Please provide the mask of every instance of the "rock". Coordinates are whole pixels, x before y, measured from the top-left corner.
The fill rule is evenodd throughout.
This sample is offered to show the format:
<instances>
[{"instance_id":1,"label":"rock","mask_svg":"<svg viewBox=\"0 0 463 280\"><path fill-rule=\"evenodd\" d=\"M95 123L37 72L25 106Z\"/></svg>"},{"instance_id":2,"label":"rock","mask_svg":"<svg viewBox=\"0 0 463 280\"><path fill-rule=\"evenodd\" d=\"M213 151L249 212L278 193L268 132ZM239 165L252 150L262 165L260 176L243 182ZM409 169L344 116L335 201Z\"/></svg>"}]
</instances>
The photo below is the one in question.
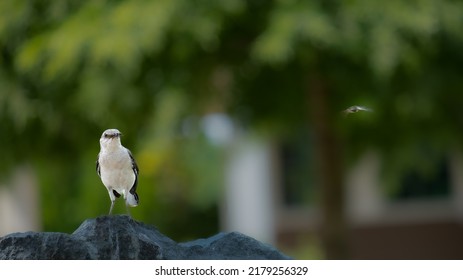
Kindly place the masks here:
<instances>
[{"instance_id":1,"label":"rock","mask_svg":"<svg viewBox=\"0 0 463 280\"><path fill-rule=\"evenodd\" d=\"M36 232L14 233L0 238L0 260L13 259L44 260L49 259L148 259L152 260L197 259L291 259L272 247L240 233L220 233L211 237L183 243L177 243L161 233L155 228L136 221L125 215L104 216L84 221L73 234L46 232L40 233Z\"/></svg>"}]
</instances>

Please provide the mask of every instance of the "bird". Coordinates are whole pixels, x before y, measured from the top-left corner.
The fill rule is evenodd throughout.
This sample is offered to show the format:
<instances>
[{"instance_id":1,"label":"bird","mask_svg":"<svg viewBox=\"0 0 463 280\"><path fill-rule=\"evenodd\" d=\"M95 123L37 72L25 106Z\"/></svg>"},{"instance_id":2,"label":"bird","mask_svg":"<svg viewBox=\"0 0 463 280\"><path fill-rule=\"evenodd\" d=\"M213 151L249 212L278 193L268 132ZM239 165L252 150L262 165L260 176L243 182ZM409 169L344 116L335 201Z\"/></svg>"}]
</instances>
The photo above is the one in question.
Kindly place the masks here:
<instances>
[{"instance_id":1,"label":"bird","mask_svg":"<svg viewBox=\"0 0 463 280\"><path fill-rule=\"evenodd\" d=\"M136 191L137 189L139 170L138 166L131 152L121 144L121 132L117 129L107 129L102 134L100 140L100 151L97 157L96 164L96 171L107 190L111 201L109 215L112 214L113 209L116 198L123 197L125 201L127 213L130 215L129 207L136 207L139 203L139 198Z\"/></svg>"},{"instance_id":2,"label":"bird","mask_svg":"<svg viewBox=\"0 0 463 280\"><path fill-rule=\"evenodd\" d=\"M353 106L351 106L341 112L345 114L343 115L347 115L352 113L356 113L360 111L373 112L373 110L367 107L355 105Z\"/></svg>"}]
</instances>

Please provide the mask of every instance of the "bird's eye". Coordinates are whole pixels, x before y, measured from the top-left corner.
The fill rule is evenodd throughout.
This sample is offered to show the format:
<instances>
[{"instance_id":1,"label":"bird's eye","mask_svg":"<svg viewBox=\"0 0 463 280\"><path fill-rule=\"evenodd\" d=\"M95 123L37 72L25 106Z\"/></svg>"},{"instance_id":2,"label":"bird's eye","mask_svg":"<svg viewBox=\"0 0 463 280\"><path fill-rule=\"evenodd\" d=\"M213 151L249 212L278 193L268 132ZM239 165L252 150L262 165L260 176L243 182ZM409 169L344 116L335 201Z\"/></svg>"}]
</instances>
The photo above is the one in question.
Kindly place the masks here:
<instances>
[{"instance_id":1,"label":"bird's eye","mask_svg":"<svg viewBox=\"0 0 463 280\"><path fill-rule=\"evenodd\" d=\"M107 138L108 136L108 134L106 133L104 133L104 137Z\"/></svg>"}]
</instances>

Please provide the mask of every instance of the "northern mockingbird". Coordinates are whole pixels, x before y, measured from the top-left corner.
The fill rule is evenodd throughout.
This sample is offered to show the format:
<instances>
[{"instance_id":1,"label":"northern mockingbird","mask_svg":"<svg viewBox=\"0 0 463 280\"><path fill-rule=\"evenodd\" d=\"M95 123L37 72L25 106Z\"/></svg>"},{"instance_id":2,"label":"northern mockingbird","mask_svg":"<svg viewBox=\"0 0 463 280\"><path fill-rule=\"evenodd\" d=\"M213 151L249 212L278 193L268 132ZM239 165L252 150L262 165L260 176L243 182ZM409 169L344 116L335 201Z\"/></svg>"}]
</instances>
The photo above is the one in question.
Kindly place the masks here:
<instances>
[{"instance_id":1,"label":"northern mockingbird","mask_svg":"<svg viewBox=\"0 0 463 280\"><path fill-rule=\"evenodd\" d=\"M136 192L139 169L131 153L128 149L121 145L120 131L116 129L106 129L103 133L100 139L100 151L97 158L96 165L96 170L108 192L110 197L111 203L109 214L111 214L114 206L115 199L122 195L125 201L127 211L129 214L129 206L133 207L137 206L139 202L139 198Z\"/></svg>"}]
</instances>

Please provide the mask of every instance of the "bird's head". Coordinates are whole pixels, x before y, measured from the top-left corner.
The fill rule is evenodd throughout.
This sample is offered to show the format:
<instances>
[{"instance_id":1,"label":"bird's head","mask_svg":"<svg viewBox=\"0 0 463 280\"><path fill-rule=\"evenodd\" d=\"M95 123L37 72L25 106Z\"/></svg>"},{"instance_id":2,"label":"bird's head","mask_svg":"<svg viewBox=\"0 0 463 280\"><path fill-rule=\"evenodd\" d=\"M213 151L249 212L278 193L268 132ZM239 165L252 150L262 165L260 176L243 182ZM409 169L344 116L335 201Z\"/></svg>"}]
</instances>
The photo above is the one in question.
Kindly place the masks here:
<instances>
[{"instance_id":1,"label":"bird's head","mask_svg":"<svg viewBox=\"0 0 463 280\"><path fill-rule=\"evenodd\" d=\"M111 146L116 146L121 145L120 135L121 136L122 135L120 131L117 129L108 129L104 131L101 136L100 141L101 148L107 148Z\"/></svg>"}]
</instances>

